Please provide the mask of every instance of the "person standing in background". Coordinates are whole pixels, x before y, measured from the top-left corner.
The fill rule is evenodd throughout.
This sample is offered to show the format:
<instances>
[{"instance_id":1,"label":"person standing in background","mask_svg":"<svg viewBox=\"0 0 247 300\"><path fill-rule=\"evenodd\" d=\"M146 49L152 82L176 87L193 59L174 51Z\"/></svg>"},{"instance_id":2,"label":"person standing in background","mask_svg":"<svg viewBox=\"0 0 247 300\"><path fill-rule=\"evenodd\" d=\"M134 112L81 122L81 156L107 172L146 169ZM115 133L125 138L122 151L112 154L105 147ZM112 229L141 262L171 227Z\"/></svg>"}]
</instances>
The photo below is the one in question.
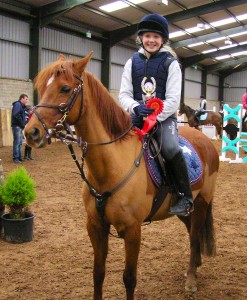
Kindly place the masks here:
<instances>
[{"instance_id":1,"label":"person standing in background","mask_svg":"<svg viewBox=\"0 0 247 300\"><path fill-rule=\"evenodd\" d=\"M246 92L244 93L242 97L242 101L243 109L245 109L245 113L242 120L243 128L242 126L243 131L246 131L247 130L246 126L247 127L245 124L247 123L247 89L246 87Z\"/></svg>"},{"instance_id":2,"label":"person standing in background","mask_svg":"<svg viewBox=\"0 0 247 300\"><path fill-rule=\"evenodd\" d=\"M32 146L31 148L28 144L25 144L24 156L23 160L33 160L33 158L31 154L32 150ZM33 107L31 106L26 106L25 111L26 122L27 124L30 119L33 113Z\"/></svg>"},{"instance_id":3,"label":"person standing in background","mask_svg":"<svg viewBox=\"0 0 247 300\"><path fill-rule=\"evenodd\" d=\"M246 91L243 95L242 98L242 104L244 109L247 110L247 89L246 87Z\"/></svg>"},{"instance_id":4,"label":"person standing in background","mask_svg":"<svg viewBox=\"0 0 247 300\"><path fill-rule=\"evenodd\" d=\"M12 111L11 124L13 136L13 162L16 163L20 163L23 161L22 158L22 139L23 135L22 131L24 128L26 123L25 114L25 107L28 101L28 96L25 94L21 94L18 100L12 103L13 106Z\"/></svg>"}]
</instances>

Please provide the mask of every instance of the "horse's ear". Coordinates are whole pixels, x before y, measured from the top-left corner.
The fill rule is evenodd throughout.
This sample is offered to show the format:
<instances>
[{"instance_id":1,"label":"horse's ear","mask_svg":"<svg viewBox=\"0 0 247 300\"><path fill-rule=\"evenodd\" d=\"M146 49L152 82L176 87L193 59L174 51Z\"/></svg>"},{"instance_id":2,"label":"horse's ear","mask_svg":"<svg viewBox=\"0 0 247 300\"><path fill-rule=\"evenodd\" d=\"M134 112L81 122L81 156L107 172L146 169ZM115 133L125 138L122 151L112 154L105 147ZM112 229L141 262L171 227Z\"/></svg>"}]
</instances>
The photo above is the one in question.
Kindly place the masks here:
<instances>
[{"instance_id":1,"label":"horse's ear","mask_svg":"<svg viewBox=\"0 0 247 300\"><path fill-rule=\"evenodd\" d=\"M88 55L75 63L75 65L76 73L81 74L85 69L93 54L93 51L91 51Z\"/></svg>"},{"instance_id":2,"label":"horse's ear","mask_svg":"<svg viewBox=\"0 0 247 300\"><path fill-rule=\"evenodd\" d=\"M66 58L63 54L59 54L58 56L58 60L60 60L65 61L66 59Z\"/></svg>"}]
</instances>

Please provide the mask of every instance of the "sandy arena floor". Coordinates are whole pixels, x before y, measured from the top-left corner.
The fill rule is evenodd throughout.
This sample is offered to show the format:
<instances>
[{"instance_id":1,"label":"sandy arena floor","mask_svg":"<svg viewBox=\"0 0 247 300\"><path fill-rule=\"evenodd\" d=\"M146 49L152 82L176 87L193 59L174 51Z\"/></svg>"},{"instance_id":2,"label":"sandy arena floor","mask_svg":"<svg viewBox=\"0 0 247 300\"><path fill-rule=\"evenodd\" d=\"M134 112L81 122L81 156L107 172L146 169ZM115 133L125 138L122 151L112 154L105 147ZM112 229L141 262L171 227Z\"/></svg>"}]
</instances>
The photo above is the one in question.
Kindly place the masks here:
<instances>
[{"instance_id":1,"label":"sandy arena floor","mask_svg":"<svg viewBox=\"0 0 247 300\"><path fill-rule=\"evenodd\" d=\"M0 300L59 300L63 299L76 300L92 299L93 284L92 279L92 269L93 251L85 227L86 218L81 196L81 179L76 173L77 169L71 158L67 146L57 142L44 149L39 150L33 149L34 161L28 161L23 164L35 180L37 184L38 198L30 208L36 215L33 241L25 244L10 244L0 238L0 255L1 259L0 276ZM136 292L136 300L171 300L186 299L209 300L247 300L247 183L247 164L231 164L221 161L214 204L214 214L217 239L217 256L213 258L203 258L203 266L198 269L198 291L192 296L185 293L184 288L184 274L187 268L189 256L189 246L188 237L184 225L175 217L143 227L141 252L138 267L138 282ZM110 236L110 247L107 262L107 272L104 287L104 299L113 300L125 299L125 292L122 280L122 274L124 266L124 249L122 240ZM12 147L2 147L0 153L5 174L17 167L12 162ZM214 140L215 145L220 152L221 142Z\"/></svg>"}]
</instances>

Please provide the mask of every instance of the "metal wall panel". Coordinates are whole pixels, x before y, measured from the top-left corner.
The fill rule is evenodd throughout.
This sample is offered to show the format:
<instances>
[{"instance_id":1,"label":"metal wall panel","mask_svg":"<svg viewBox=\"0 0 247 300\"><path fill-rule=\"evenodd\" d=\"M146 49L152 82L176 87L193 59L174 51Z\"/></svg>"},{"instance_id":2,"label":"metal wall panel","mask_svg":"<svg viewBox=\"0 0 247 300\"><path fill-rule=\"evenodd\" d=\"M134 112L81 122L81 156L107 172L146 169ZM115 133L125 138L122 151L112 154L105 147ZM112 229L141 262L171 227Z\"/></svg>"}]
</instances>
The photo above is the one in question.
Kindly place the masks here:
<instances>
[{"instance_id":1,"label":"metal wall panel","mask_svg":"<svg viewBox=\"0 0 247 300\"><path fill-rule=\"evenodd\" d=\"M13 44L12 42L0 41L0 77L12 78L21 79L25 79L25 80L29 79L29 47L19 44Z\"/></svg>"},{"instance_id":2,"label":"metal wall panel","mask_svg":"<svg viewBox=\"0 0 247 300\"><path fill-rule=\"evenodd\" d=\"M184 90L184 97L187 98L192 98L196 99L200 98L201 92L201 83L198 83L189 81L185 81Z\"/></svg>"},{"instance_id":3,"label":"metal wall panel","mask_svg":"<svg viewBox=\"0 0 247 300\"><path fill-rule=\"evenodd\" d=\"M57 51L52 51L44 49L43 48L41 56L42 66L41 68L43 68L47 66L53 62L57 60L58 56L61 52ZM101 61L93 60L91 60L88 64L86 68L86 71L91 72L96 78L100 79L101 77ZM80 56L72 56L75 58L79 59L82 57ZM65 53L65 56L68 60L70 57L70 55L66 55Z\"/></svg>"},{"instance_id":4,"label":"metal wall panel","mask_svg":"<svg viewBox=\"0 0 247 300\"><path fill-rule=\"evenodd\" d=\"M111 57L112 63L120 64L120 65L124 66L128 59L132 57L135 51L135 50L127 48L127 47L117 45L111 48Z\"/></svg>"},{"instance_id":5,"label":"metal wall panel","mask_svg":"<svg viewBox=\"0 0 247 300\"><path fill-rule=\"evenodd\" d=\"M30 28L29 24L22 21L0 15L0 62L0 77L6 77L20 79L29 79L29 45L28 45L30 37Z\"/></svg>"},{"instance_id":6,"label":"metal wall panel","mask_svg":"<svg viewBox=\"0 0 247 300\"><path fill-rule=\"evenodd\" d=\"M88 54L92 49L94 52L92 58L87 67L87 71L91 72L96 77L100 80L101 74L101 50L102 46L100 43L93 41L89 39L83 38L52 29L47 28L43 28L42 33L43 45L41 61L41 68L42 68L53 62L57 60L59 54L62 53L68 58L71 57L80 59Z\"/></svg>"},{"instance_id":7,"label":"metal wall panel","mask_svg":"<svg viewBox=\"0 0 247 300\"><path fill-rule=\"evenodd\" d=\"M91 39L81 37L56 30L48 28L43 28L42 32L43 44L43 48L54 50L56 51L81 57L85 56L92 50L94 51L93 58L96 59L101 59L101 49L102 47L100 43L90 40Z\"/></svg>"},{"instance_id":8,"label":"metal wall panel","mask_svg":"<svg viewBox=\"0 0 247 300\"><path fill-rule=\"evenodd\" d=\"M201 83L202 77L202 71L198 69L194 69L189 67L185 69L185 81L186 79L196 81Z\"/></svg>"},{"instance_id":9,"label":"metal wall panel","mask_svg":"<svg viewBox=\"0 0 247 300\"><path fill-rule=\"evenodd\" d=\"M219 76L217 75L211 74L207 74L207 84L217 86L219 85Z\"/></svg>"},{"instance_id":10,"label":"metal wall panel","mask_svg":"<svg viewBox=\"0 0 247 300\"><path fill-rule=\"evenodd\" d=\"M224 83L225 86L224 91L224 101L228 103L234 102L241 103L242 99L242 95L245 93L247 86L247 71L243 71L241 72L237 72L225 78Z\"/></svg>"},{"instance_id":11,"label":"metal wall panel","mask_svg":"<svg viewBox=\"0 0 247 300\"><path fill-rule=\"evenodd\" d=\"M0 38L3 39L10 40L23 43L26 44L30 42L30 24L23 21L8 17L1 15L0 16Z\"/></svg>"},{"instance_id":12,"label":"metal wall panel","mask_svg":"<svg viewBox=\"0 0 247 300\"><path fill-rule=\"evenodd\" d=\"M219 91L219 76L217 75L211 74L207 74L207 83L206 96L207 100L214 100L218 101Z\"/></svg>"},{"instance_id":13,"label":"metal wall panel","mask_svg":"<svg viewBox=\"0 0 247 300\"><path fill-rule=\"evenodd\" d=\"M244 94L246 89L244 88L224 88L224 99L223 99L225 103L237 102L237 103L241 104L242 99L242 95Z\"/></svg>"},{"instance_id":14,"label":"metal wall panel","mask_svg":"<svg viewBox=\"0 0 247 300\"><path fill-rule=\"evenodd\" d=\"M111 68L110 89L113 90L120 90L120 87L123 70L123 67L118 65L114 65L112 64Z\"/></svg>"},{"instance_id":15,"label":"metal wall panel","mask_svg":"<svg viewBox=\"0 0 247 300\"><path fill-rule=\"evenodd\" d=\"M208 85L207 87L206 94L206 99L209 100L216 100L217 102L218 98L218 91L219 91L218 87Z\"/></svg>"},{"instance_id":16,"label":"metal wall panel","mask_svg":"<svg viewBox=\"0 0 247 300\"><path fill-rule=\"evenodd\" d=\"M240 71L242 72L237 72L232 74L229 76L225 78L225 83L231 84L229 85L232 87L247 88L247 71Z\"/></svg>"}]
</instances>

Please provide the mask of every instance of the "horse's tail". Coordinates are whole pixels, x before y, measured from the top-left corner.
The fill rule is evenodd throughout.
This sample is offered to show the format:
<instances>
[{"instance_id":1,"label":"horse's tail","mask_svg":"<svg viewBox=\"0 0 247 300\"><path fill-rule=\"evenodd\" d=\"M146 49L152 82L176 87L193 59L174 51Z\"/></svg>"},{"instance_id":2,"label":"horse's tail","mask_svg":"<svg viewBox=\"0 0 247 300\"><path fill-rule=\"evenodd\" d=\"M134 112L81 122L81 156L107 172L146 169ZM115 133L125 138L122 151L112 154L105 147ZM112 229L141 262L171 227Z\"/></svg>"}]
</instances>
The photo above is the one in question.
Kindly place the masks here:
<instances>
[{"instance_id":1,"label":"horse's tail","mask_svg":"<svg viewBox=\"0 0 247 300\"><path fill-rule=\"evenodd\" d=\"M207 209L206 218L205 222L204 227L202 230L201 240L200 242L201 246L201 250L202 254L209 256L215 256L216 254L216 249L215 234L213 221L212 202L210 202Z\"/></svg>"}]
</instances>

